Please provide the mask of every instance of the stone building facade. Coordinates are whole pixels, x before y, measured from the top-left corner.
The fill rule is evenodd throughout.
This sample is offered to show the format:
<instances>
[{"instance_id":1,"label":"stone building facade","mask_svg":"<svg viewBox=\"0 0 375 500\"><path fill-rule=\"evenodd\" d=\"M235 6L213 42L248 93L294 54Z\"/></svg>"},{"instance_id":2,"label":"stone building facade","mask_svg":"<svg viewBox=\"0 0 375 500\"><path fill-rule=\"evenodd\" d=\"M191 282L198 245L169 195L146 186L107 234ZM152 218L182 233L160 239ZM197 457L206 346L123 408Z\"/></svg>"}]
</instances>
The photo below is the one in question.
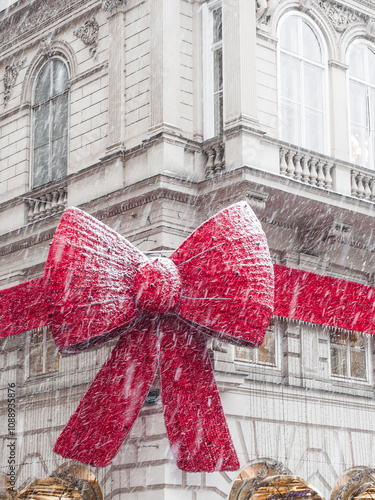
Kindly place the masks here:
<instances>
[{"instance_id":1,"label":"stone building facade","mask_svg":"<svg viewBox=\"0 0 375 500\"><path fill-rule=\"evenodd\" d=\"M262 224L275 263L370 285L374 285L375 117L375 6L371 0L332 1L328 0L20 0L3 2L0 17L0 288L5 288L41 276L51 240L65 207L78 206L113 228L149 255L169 255L202 221L235 201L248 200ZM103 469L83 468L52 453L53 444L114 344L71 357L58 356L47 328L1 339L0 362L0 498L29 498L65 484L65 497L120 499L243 500L251 498L370 498L375 478L374 445L374 341L370 336L273 318L263 347L256 352L207 339L225 412L242 467L238 472L186 473L176 469L165 432L157 379L130 435L111 465ZM16 446L15 492L11 490L8 459L8 384L15 388L16 422Z\"/></svg>"}]
</instances>

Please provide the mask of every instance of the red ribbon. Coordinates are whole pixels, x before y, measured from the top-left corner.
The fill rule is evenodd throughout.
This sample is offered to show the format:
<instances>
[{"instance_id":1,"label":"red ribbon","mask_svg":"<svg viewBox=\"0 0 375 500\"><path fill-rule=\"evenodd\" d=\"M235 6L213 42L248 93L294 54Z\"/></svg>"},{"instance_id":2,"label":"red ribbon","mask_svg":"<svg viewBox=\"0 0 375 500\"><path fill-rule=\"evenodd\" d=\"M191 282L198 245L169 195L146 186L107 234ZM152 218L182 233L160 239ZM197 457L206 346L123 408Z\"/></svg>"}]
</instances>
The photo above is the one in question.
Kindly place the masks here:
<instances>
[{"instance_id":1,"label":"red ribbon","mask_svg":"<svg viewBox=\"0 0 375 500\"><path fill-rule=\"evenodd\" d=\"M43 277L0 292L0 326L4 337L48 324L60 353L78 353L120 335L119 342L101 369L55 444L54 450L64 456L97 466L103 466L109 463L128 434L143 404L159 364L165 423L172 451L180 468L187 471L237 470L239 464L227 427L203 334L208 334L238 345L257 347L262 341L273 308L273 269L275 276L275 315L367 333L375 333L374 297L375 288L277 265L272 267L265 236L256 217L245 202L225 209L198 228L169 259L149 260L125 239L90 216L76 209L66 209L52 242Z\"/></svg>"},{"instance_id":2,"label":"red ribbon","mask_svg":"<svg viewBox=\"0 0 375 500\"><path fill-rule=\"evenodd\" d=\"M48 324L59 351L66 354L80 352L121 334L120 340L107 361L101 369L55 444L54 450L63 456L96 466L104 466L109 463L128 434L142 406L155 375L159 363L165 423L172 451L180 468L187 471L237 470L239 465L226 423L203 334L208 334L238 345L257 346L262 342L272 311L273 303L273 269L265 237L258 220L245 202L225 209L198 228L169 259L161 258L151 262L125 239L93 218L75 208L66 210L53 239L42 278L2 291L0 297L0 323L5 336Z\"/></svg>"}]
</instances>

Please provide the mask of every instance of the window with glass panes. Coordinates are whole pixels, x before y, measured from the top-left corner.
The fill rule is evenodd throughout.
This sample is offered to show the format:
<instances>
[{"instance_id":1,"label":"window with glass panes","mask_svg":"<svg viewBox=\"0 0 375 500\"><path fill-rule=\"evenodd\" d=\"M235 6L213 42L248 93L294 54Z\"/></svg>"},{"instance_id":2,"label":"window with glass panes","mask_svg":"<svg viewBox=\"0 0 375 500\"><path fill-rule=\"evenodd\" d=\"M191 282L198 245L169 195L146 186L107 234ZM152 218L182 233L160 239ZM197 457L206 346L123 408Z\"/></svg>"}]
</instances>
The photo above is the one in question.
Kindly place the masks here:
<instances>
[{"instance_id":1,"label":"window with glass panes","mask_svg":"<svg viewBox=\"0 0 375 500\"><path fill-rule=\"evenodd\" d=\"M220 0L216 0L203 9L203 56L204 78L204 86L203 90L204 98L204 138L209 139L213 137L221 135L223 131L223 123L224 117L223 108L224 104L223 95L223 61L222 38L222 9Z\"/></svg>"},{"instance_id":2,"label":"window with glass panes","mask_svg":"<svg viewBox=\"0 0 375 500\"><path fill-rule=\"evenodd\" d=\"M366 381L368 379L367 358L367 338L365 334L351 331L345 331L335 330L330 332L330 346L331 374L334 376L349 378Z\"/></svg>"},{"instance_id":3,"label":"window with glass panes","mask_svg":"<svg viewBox=\"0 0 375 500\"><path fill-rule=\"evenodd\" d=\"M316 31L307 19L298 15L290 15L283 20L280 28L279 45L279 80L281 115L280 130L282 140L297 145L319 152L325 152L326 148L325 87L325 61L321 44Z\"/></svg>"},{"instance_id":4,"label":"window with glass panes","mask_svg":"<svg viewBox=\"0 0 375 500\"><path fill-rule=\"evenodd\" d=\"M27 359L28 369L28 376L30 377L58 371L59 367L59 355L50 331L48 327L44 327L42 328L33 330L29 332L28 355Z\"/></svg>"},{"instance_id":5,"label":"window with glass panes","mask_svg":"<svg viewBox=\"0 0 375 500\"><path fill-rule=\"evenodd\" d=\"M375 98L375 48L366 43L356 43L349 49L348 54L349 95L350 133L351 161L364 167L371 168L375 167Z\"/></svg>"},{"instance_id":6,"label":"window with glass panes","mask_svg":"<svg viewBox=\"0 0 375 500\"><path fill-rule=\"evenodd\" d=\"M68 127L68 70L66 64L60 58L51 58L42 68L37 77L34 91L33 114L33 155L32 184L34 188L55 180L62 179L67 173Z\"/></svg>"},{"instance_id":7,"label":"window with glass panes","mask_svg":"<svg viewBox=\"0 0 375 500\"><path fill-rule=\"evenodd\" d=\"M251 348L235 347L235 360L242 361L264 365L273 366L277 366L276 351L276 340L275 321L272 317L270 323L261 346L257 348Z\"/></svg>"},{"instance_id":8,"label":"window with glass panes","mask_svg":"<svg viewBox=\"0 0 375 500\"><path fill-rule=\"evenodd\" d=\"M223 130L223 70L222 47L222 8L214 9L212 13L213 19L213 42L212 46L213 60L214 84L213 92L214 94L214 135L216 136L221 134Z\"/></svg>"}]
</instances>

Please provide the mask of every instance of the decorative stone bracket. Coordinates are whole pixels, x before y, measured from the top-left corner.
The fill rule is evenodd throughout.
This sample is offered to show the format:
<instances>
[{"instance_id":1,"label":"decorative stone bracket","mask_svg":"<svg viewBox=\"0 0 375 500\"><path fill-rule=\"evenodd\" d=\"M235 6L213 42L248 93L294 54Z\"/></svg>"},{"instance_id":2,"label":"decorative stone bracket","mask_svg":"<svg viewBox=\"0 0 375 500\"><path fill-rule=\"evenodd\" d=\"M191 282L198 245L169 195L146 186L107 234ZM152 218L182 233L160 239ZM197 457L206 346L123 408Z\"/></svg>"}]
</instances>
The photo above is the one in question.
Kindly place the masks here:
<instances>
[{"instance_id":1,"label":"decorative stone bracket","mask_svg":"<svg viewBox=\"0 0 375 500\"><path fill-rule=\"evenodd\" d=\"M26 58L17 63L6 66L3 80L4 84L4 105L5 107L10 99L12 90L15 85L17 77L19 73L26 61Z\"/></svg>"},{"instance_id":2,"label":"decorative stone bracket","mask_svg":"<svg viewBox=\"0 0 375 500\"><path fill-rule=\"evenodd\" d=\"M90 54L91 56L95 56L98 42L99 32L99 26L94 17L93 19L87 20L84 25L77 30L72 33L77 37L80 38L85 45L89 46Z\"/></svg>"}]
</instances>

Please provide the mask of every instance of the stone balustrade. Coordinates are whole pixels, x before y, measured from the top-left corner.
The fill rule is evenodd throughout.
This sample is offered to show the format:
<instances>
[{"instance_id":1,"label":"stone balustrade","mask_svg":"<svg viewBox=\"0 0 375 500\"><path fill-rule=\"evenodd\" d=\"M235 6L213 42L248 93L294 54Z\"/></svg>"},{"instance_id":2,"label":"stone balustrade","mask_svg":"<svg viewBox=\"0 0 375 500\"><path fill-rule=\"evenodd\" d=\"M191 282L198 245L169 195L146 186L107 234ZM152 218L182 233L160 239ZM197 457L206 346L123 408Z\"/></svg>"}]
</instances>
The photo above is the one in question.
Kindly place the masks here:
<instances>
[{"instance_id":1,"label":"stone balustrade","mask_svg":"<svg viewBox=\"0 0 375 500\"><path fill-rule=\"evenodd\" d=\"M49 192L44 193L41 195L34 198L27 198L26 201L28 211L27 216L28 223L34 222L64 210L67 205L67 186L61 186Z\"/></svg>"},{"instance_id":2,"label":"stone balustrade","mask_svg":"<svg viewBox=\"0 0 375 500\"><path fill-rule=\"evenodd\" d=\"M351 195L357 198L363 199L371 201L375 201L375 175L368 174L358 168L359 169L351 169Z\"/></svg>"},{"instance_id":3,"label":"stone balustrade","mask_svg":"<svg viewBox=\"0 0 375 500\"><path fill-rule=\"evenodd\" d=\"M280 149L280 174L304 183L330 190L334 190L335 187L333 182L332 173L335 166L334 162L330 159L322 155L298 148L294 148L290 146L286 147L281 146Z\"/></svg>"},{"instance_id":4,"label":"stone balustrade","mask_svg":"<svg viewBox=\"0 0 375 500\"><path fill-rule=\"evenodd\" d=\"M206 157L205 174L206 178L210 178L220 173L225 170L225 149L223 139L222 137L211 140L204 143L203 151Z\"/></svg>"}]
</instances>

